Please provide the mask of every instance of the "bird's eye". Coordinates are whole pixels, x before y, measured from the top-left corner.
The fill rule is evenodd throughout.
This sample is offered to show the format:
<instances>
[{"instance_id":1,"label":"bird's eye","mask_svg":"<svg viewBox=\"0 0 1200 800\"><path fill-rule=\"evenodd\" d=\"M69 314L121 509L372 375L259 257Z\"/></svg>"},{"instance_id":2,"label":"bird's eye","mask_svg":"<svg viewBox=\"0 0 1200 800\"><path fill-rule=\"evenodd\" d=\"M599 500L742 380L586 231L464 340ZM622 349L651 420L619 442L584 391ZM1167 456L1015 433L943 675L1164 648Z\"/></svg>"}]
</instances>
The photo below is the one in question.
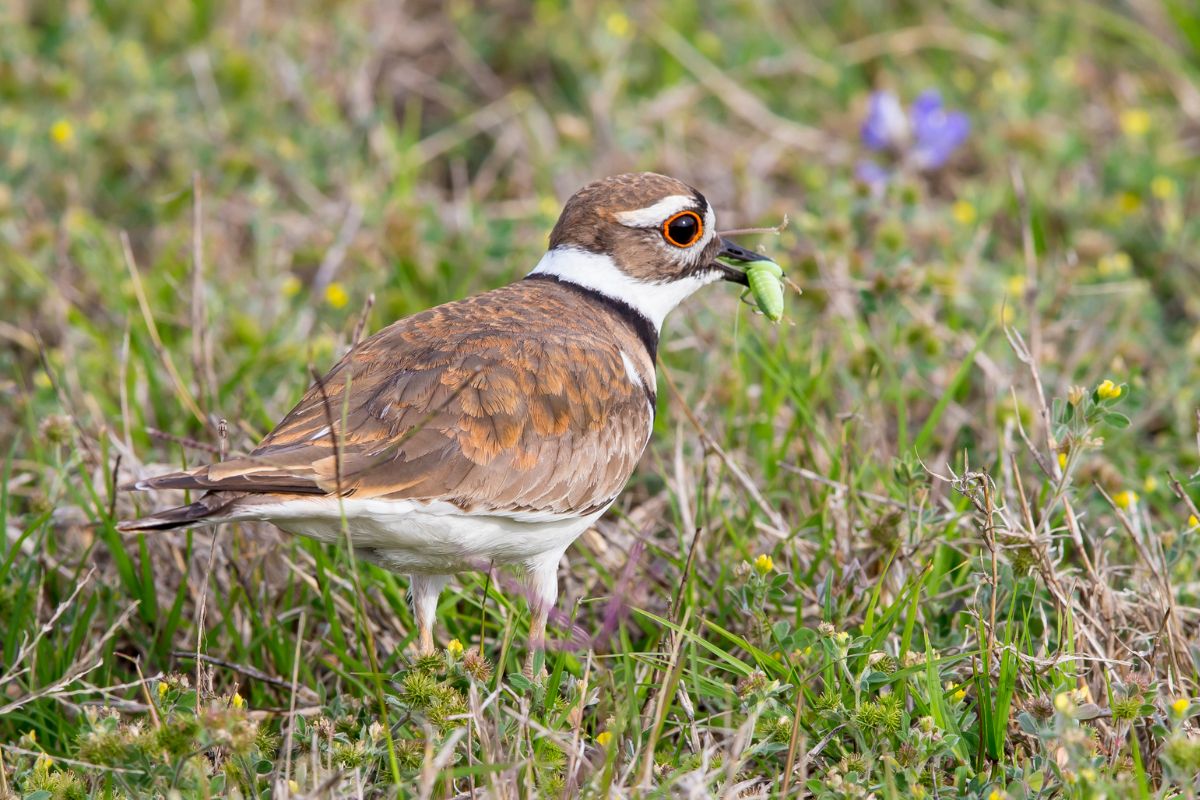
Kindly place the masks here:
<instances>
[{"instance_id":1,"label":"bird's eye","mask_svg":"<svg viewBox=\"0 0 1200 800\"><path fill-rule=\"evenodd\" d=\"M674 214L663 223L663 235L668 242L678 247L688 247L695 243L703 234L703 224L698 214L689 210Z\"/></svg>"}]
</instances>

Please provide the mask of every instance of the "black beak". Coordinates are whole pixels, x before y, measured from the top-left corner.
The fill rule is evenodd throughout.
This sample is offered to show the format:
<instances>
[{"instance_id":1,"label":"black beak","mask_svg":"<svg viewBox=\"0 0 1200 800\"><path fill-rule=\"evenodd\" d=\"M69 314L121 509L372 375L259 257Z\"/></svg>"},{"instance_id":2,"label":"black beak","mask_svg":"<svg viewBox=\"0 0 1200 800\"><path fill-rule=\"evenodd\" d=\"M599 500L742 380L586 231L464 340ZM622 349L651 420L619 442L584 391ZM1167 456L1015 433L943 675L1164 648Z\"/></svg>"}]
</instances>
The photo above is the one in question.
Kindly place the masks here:
<instances>
[{"instance_id":1,"label":"black beak","mask_svg":"<svg viewBox=\"0 0 1200 800\"><path fill-rule=\"evenodd\" d=\"M718 259L722 258L744 263L758 261L770 261L768 257L742 247L722 237L720 250L717 254ZM719 262L714 262L714 266L721 271L724 280L747 286L748 280L744 271Z\"/></svg>"}]
</instances>

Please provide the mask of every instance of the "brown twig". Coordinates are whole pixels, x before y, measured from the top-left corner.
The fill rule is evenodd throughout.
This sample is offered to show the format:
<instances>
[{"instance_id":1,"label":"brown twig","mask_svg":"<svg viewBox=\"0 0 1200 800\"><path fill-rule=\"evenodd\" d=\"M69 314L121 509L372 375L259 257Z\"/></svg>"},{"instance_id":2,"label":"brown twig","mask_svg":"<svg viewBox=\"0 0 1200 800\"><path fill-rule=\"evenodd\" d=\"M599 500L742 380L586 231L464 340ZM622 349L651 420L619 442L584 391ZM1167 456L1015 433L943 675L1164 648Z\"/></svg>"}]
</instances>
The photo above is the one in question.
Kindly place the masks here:
<instances>
[{"instance_id":1,"label":"brown twig","mask_svg":"<svg viewBox=\"0 0 1200 800\"><path fill-rule=\"evenodd\" d=\"M719 231L718 236L723 237L743 235L766 234L780 234L789 224L789 217L785 214L781 222L775 226L738 228Z\"/></svg>"},{"instance_id":2,"label":"brown twig","mask_svg":"<svg viewBox=\"0 0 1200 800\"><path fill-rule=\"evenodd\" d=\"M789 794L790 783L795 763L796 755L803 749L805 737L802 732L802 720L804 693L802 686L796 688L796 702L793 715L793 725L790 737L780 797L786 799ZM802 757L800 763L801 773L797 783L802 787L806 784L807 758Z\"/></svg>"},{"instance_id":3,"label":"brown twig","mask_svg":"<svg viewBox=\"0 0 1200 800\"><path fill-rule=\"evenodd\" d=\"M283 688L291 688L292 682L269 674L249 665L240 664L206 654L200 654L199 659L208 664L228 669L260 682ZM193 651L183 650L172 650L172 657L192 660L197 658L197 654Z\"/></svg>"},{"instance_id":4,"label":"brown twig","mask_svg":"<svg viewBox=\"0 0 1200 800\"><path fill-rule=\"evenodd\" d=\"M367 324L370 313L376 301L376 297L373 291L368 296L364 304L352 335L351 344L352 348L358 345Z\"/></svg>"},{"instance_id":5,"label":"brown twig","mask_svg":"<svg viewBox=\"0 0 1200 800\"><path fill-rule=\"evenodd\" d=\"M207 595L215 560L215 553L223 526L217 525L214 530L210 544L210 551L202 585L199 604L195 645L196 673L196 715L201 714L201 683L203 663L202 652Z\"/></svg>"},{"instance_id":6,"label":"brown twig","mask_svg":"<svg viewBox=\"0 0 1200 800\"><path fill-rule=\"evenodd\" d=\"M680 607L683 601L685 587L693 566L698 545L703 531L702 527L696 526L692 541L689 547L685 563L678 582L676 595L671 607L669 618L672 622L676 622Z\"/></svg>"},{"instance_id":7,"label":"brown twig","mask_svg":"<svg viewBox=\"0 0 1200 800\"><path fill-rule=\"evenodd\" d=\"M678 629L671 629L672 647L666 668L662 672L663 677L658 689L653 717L650 723L649 736L643 750L641 773L638 786L648 790L651 785L651 778L655 764L654 755L658 739L666 718L669 698L674 695L674 685L682 668L680 653L684 637L682 631L687 629L691 612L690 606L684 613L684 618L680 623Z\"/></svg>"},{"instance_id":8,"label":"brown twig","mask_svg":"<svg viewBox=\"0 0 1200 800\"><path fill-rule=\"evenodd\" d=\"M1164 617L1162 623L1167 633L1169 663L1173 669L1176 680L1182 680L1184 673L1180 664L1177 637L1180 633L1172 623L1178 619L1174 596L1166 570L1160 568L1153 558L1140 532L1130 519L1109 494L1098 484L1093 484L1109 504L1133 544L1136 551L1158 585L1160 596L1160 610Z\"/></svg>"},{"instance_id":9,"label":"brown twig","mask_svg":"<svg viewBox=\"0 0 1200 800\"><path fill-rule=\"evenodd\" d=\"M193 172L192 181L192 285L191 308L192 358L193 375L199 400L203 400L205 395L202 390L202 381L209 377L210 360L206 358L205 335L206 331L205 292L202 225L203 216L202 191L199 172Z\"/></svg>"},{"instance_id":10,"label":"brown twig","mask_svg":"<svg viewBox=\"0 0 1200 800\"><path fill-rule=\"evenodd\" d=\"M812 471L780 460L776 465L786 471L791 472L803 478L829 487L841 492L846 492L850 489L845 483L828 478ZM908 508L906 504L893 498L875 493L858 490L855 496L877 503L904 510Z\"/></svg>"},{"instance_id":11,"label":"brown twig","mask_svg":"<svg viewBox=\"0 0 1200 800\"><path fill-rule=\"evenodd\" d=\"M302 609L299 617L290 688L289 715L289 720L285 736L284 751L285 757L283 781L285 786L290 776L292 747L295 722L296 699L298 692L298 676L300 661L300 652L305 630L307 609Z\"/></svg>"},{"instance_id":12,"label":"brown twig","mask_svg":"<svg viewBox=\"0 0 1200 800\"><path fill-rule=\"evenodd\" d=\"M145 775L145 769L134 769L97 764L76 759L56 755L53 760L58 763L84 768L90 771L137 775ZM10 743L0 742L0 749L20 755L30 756L35 758L45 756L44 752L26 749ZM4 776L4 771L0 763L0 791L7 788Z\"/></svg>"},{"instance_id":13,"label":"brown twig","mask_svg":"<svg viewBox=\"0 0 1200 800\"><path fill-rule=\"evenodd\" d=\"M589 650L579 691L579 702L573 713L578 721L572 728L572 740L564 785L564 797L575 796L578 789L578 776L579 758L582 748L581 738L582 728L582 719L586 706L593 665L594 651Z\"/></svg>"},{"instance_id":14,"label":"brown twig","mask_svg":"<svg viewBox=\"0 0 1200 800\"><path fill-rule=\"evenodd\" d=\"M1181 483L1172 472L1168 472L1169 483L1168 484L1174 494L1188 507L1190 514L1200 520L1200 512L1194 502L1184 489Z\"/></svg>"},{"instance_id":15,"label":"brown twig","mask_svg":"<svg viewBox=\"0 0 1200 800\"><path fill-rule=\"evenodd\" d=\"M220 455L220 447L188 437L177 435L147 426L144 430L146 434L152 438L173 443L187 448L201 451L214 455Z\"/></svg>"}]
</instances>

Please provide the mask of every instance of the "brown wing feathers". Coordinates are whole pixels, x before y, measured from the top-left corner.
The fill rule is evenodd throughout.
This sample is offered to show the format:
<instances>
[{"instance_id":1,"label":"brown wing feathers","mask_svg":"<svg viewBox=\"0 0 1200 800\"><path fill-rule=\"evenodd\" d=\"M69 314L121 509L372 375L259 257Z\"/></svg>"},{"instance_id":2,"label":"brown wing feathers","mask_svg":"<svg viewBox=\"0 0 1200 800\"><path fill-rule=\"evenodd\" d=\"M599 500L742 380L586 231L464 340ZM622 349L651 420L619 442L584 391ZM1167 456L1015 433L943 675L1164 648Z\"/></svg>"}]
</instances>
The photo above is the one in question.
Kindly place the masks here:
<instances>
[{"instance_id":1,"label":"brown wing feathers","mask_svg":"<svg viewBox=\"0 0 1200 800\"><path fill-rule=\"evenodd\" d=\"M186 490L209 489L219 489L225 491L260 492L275 492L297 494L323 494L328 493L310 478L273 471L269 473L261 474L250 473L242 475L235 475L225 478L214 478L208 474L209 468L203 468L199 471L175 473L136 482L132 487L138 489L182 489Z\"/></svg>"},{"instance_id":2,"label":"brown wing feathers","mask_svg":"<svg viewBox=\"0 0 1200 800\"><path fill-rule=\"evenodd\" d=\"M329 494L338 487L352 496L444 500L470 511L581 513L604 506L620 491L641 454L653 418L646 389L630 382L620 353L624 352L638 367L643 383L653 387L653 358L628 322L603 304L581 302L575 293L552 281L525 281L404 319L360 344L316 384L250 456L141 482L137 488L208 489L228 499L204 500L224 514L242 496ZM340 451L335 459L335 432Z\"/></svg>"}]
</instances>

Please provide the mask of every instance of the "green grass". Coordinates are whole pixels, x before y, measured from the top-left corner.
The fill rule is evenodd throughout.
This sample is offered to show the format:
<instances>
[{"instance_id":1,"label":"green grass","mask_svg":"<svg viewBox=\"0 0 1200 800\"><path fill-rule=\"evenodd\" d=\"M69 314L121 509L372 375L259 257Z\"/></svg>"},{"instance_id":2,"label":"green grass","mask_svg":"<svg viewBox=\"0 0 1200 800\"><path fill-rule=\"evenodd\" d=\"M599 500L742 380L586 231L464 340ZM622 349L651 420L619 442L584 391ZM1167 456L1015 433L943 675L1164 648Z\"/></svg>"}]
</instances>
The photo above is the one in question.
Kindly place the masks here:
<instances>
[{"instance_id":1,"label":"green grass","mask_svg":"<svg viewBox=\"0 0 1200 800\"><path fill-rule=\"evenodd\" d=\"M695 4L658 0L633 13L605 3L566 9L548 1L486 13L461 4L251 4L19 2L0 14L0 797L227 796L670 796L680 786L702 795L784 797L1197 797L1200 766L1200 552L1195 515L1200 360L1200 18L1187 2L1005 4ZM505 576L462 575L441 599L438 639L463 645L416 664L404 579L263 525L129 537L114 523L183 497L146 498L115 491L126 480L250 449L349 344L365 312L367 327L518 278L535 263L563 200L588 179L633 168L670 172L704 190L728 228L791 222L779 236L747 236L801 287L777 328L714 286L673 314L663 340L655 439L615 509L570 550L559 607L591 636L617 601L624 620L609 642L550 650L542 683L520 675L528 620L520 593ZM887 87L907 102L932 87L973 121L969 142L936 174L902 174L879 196L853 179L868 95Z\"/></svg>"}]
</instances>

